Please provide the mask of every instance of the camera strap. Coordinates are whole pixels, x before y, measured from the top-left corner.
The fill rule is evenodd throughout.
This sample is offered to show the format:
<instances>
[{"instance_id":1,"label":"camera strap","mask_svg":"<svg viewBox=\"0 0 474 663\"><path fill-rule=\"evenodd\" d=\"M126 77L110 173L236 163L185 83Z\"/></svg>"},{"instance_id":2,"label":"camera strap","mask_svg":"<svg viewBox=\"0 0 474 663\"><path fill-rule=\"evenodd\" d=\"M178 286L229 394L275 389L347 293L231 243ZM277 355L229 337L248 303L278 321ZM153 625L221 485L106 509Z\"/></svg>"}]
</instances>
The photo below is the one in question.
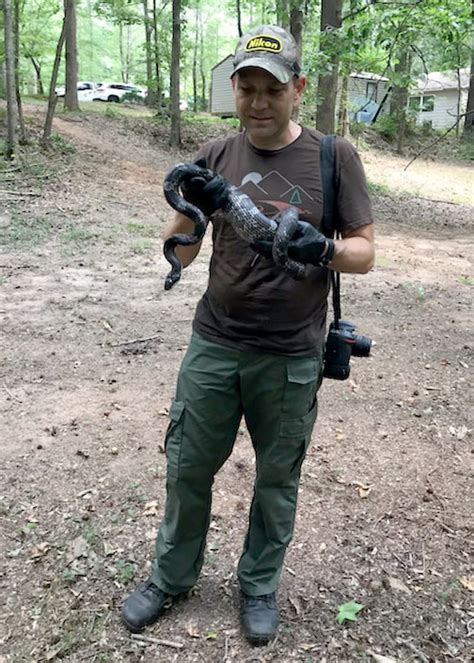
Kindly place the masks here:
<instances>
[{"instance_id":1,"label":"camera strap","mask_svg":"<svg viewBox=\"0 0 474 663\"><path fill-rule=\"evenodd\" d=\"M320 147L320 163L323 192L323 209L322 230L325 236L331 238L339 238L340 236L336 221L337 221L337 214L335 211L335 203L338 183L337 178L335 145L336 135L332 134L323 136ZM340 273L330 269L330 276L332 288L332 295L334 314L334 324L337 329L341 318L340 279Z\"/></svg>"}]
</instances>

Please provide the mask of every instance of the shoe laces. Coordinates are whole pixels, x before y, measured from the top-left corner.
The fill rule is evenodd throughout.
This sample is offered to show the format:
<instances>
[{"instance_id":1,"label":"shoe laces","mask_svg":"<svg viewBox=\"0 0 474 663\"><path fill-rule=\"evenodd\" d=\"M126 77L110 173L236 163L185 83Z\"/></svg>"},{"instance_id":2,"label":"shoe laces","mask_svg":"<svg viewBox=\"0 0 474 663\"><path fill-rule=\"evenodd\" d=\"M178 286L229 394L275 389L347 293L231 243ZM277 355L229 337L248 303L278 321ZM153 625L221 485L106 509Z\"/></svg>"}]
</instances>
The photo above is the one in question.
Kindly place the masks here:
<instances>
[{"instance_id":1,"label":"shoe laces","mask_svg":"<svg viewBox=\"0 0 474 663\"><path fill-rule=\"evenodd\" d=\"M145 581L142 587L142 592L144 593L148 591L150 591L156 595L156 596L160 596L164 593L161 589L150 580L146 580L148 581Z\"/></svg>"},{"instance_id":2,"label":"shoe laces","mask_svg":"<svg viewBox=\"0 0 474 663\"><path fill-rule=\"evenodd\" d=\"M246 604L250 607L254 607L262 603L266 603L270 608L275 606L275 593L270 593L268 594L260 595L256 596L252 596L244 594Z\"/></svg>"}]
</instances>

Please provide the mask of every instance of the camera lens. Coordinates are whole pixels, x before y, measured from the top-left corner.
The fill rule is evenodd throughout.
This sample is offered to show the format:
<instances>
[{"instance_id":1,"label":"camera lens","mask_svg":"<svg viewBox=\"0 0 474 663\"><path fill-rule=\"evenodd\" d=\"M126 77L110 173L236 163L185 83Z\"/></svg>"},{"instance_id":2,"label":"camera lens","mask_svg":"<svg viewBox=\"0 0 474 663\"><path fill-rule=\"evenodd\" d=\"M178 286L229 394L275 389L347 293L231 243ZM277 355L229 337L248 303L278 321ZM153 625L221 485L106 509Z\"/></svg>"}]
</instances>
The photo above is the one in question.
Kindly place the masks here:
<instances>
[{"instance_id":1,"label":"camera lens","mask_svg":"<svg viewBox=\"0 0 474 663\"><path fill-rule=\"evenodd\" d=\"M370 355L372 341L369 337L361 335L355 335L355 342L352 348L352 355L359 357L366 357Z\"/></svg>"}]
</instances>

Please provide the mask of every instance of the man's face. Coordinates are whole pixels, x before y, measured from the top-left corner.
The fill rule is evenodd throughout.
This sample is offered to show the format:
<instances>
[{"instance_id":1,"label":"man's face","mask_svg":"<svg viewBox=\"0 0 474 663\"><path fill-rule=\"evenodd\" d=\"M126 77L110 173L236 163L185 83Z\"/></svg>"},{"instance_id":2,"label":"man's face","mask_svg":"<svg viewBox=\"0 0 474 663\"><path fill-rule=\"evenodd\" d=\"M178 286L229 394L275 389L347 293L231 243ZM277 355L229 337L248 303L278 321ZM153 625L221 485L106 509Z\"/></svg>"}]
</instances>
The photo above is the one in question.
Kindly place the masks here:
<instances>
[{"instance_id":1,"label":"man's face","mask_svg":"<svg viewBox=\"0 0 474 663\"><path fill-rule=\"evenodd\" d=\"M232 79L237 112L242 123L249 133L250 140L257 146L270 149L280 146L289 130L289 125L294 108L298 105L300 96L305 84L305 77L296 78L285 84L280 83L277 79L265 70L258 68L249 67L238 72Z\"/></svg>"}]
</instances>

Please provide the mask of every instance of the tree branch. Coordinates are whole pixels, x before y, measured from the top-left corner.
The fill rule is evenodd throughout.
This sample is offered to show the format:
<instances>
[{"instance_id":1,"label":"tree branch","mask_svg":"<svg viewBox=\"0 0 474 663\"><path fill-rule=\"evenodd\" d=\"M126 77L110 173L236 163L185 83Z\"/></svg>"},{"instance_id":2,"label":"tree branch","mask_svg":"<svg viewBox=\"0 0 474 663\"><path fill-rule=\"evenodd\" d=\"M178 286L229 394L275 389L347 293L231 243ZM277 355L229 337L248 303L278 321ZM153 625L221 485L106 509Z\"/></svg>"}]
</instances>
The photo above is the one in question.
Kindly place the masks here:
<instances>
[{"instance_id":1,"label":"tree branch","mask_svg":"<svg viewBox=\"0 0 474 663\"><path fill-rule=\"evenodd\" d=\"M459 123L462 118L472 114L474 114L474 110L463 114L459 116L454 124L450 128L434 141L417 153L408 163L404 168L405 172L409 166L422 154L434 146L446 137L446 135L452 131Z\"/></svg>"}]
</instances>

